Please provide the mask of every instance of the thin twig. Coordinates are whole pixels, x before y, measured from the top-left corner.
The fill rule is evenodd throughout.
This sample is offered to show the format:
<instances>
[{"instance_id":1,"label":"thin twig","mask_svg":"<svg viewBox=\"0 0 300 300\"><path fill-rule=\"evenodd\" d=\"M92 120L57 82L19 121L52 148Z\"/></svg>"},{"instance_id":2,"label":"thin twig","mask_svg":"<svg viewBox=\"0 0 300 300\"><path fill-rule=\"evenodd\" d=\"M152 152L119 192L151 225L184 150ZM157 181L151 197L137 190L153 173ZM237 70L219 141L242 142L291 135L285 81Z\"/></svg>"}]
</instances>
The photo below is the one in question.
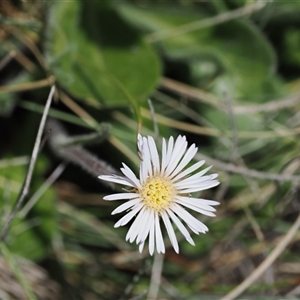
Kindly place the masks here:
<instances>
[{"instance_id":1,"label":"thin twig","mask_svg":"<svg viewBox=\"0 0 300 300\"><path fill-rule=\"evenodd\" d=\"M139 300L143 298L147 293L147 290L144 291L138 295L134 297L129 299L130 300Z\"/></svg>"},{"instance_id":2,"label":"thin twig","mask_svg":"<svg viewBox=\"0 0 300 300\"><path fill-rule=\"evenodd\" d=\"M72 111L77 115L92 128L96 128L100 125L99 124L96 119L95 119L88 113L85 110L66 94L62 91L60 91L59 94L60 99L62 103L63 103Z\"/></svg>"},{"instance_id":3,"label":"thin twig","mask_svg":"<svg viewBox=\"0 0 300 300\"><path fill-rule=\"evenodd\" d=\"M41 28L43 23L40 21L36 20L32 20L24 19L19 17L19 18L14 17L14 18L8 16L0 15L0 22L1 26L5 26L3 25L10 26L18 26L23 29L26 28L32 29L36 29L37 30Z\"/></svg>"},{"instance_id":4,"label":"thin twig","mask_svg":"<svg viewBox=\"0 0 300 300\"><path fill-rule=\"evenodd\" d=\"M25 83L12 85L0 86L0 93L3 92L19 92L37 89L53 85L54 79L52 78L45 78L47 79L40 80L38 81Z\"/></svg>"},{"instance_id":5,"label":"thin twig","mask_svg":"<svg viewBox=\"0 0 300 300\"><path fill-rule=\"evenodd\" d=\"M110 136L108 139L109 142L116 148L132 161L135 165L138 165L140 161L136 154L136 153L133 152L128 146L124 144L121 140L114 136Z\"/></svg>"},{"instance_id":6,"label":"thin twig","mask_svg":"<svg viewBox=\"0 0 300 300\"><path fill-rule=\"evenodd\" d=\"M188 98L192 100L197 100L210 105L223 111L226 111L226 106L217 98L213 95L208 92L168 78L163 78L161 82L162 87L177 93ZM288 96L281 99L276 99L263 104L237 105L238 104L233 105L232 109L235 114L251 114L258 113L275 112L280 110L286 108L292 107L299 103L300 99L300 94L298 93L293 95Z\"/></svg>"},{"instance_id":7,"label":"thin twig","mask_svg":"<svg viewBox=\"0 0 300 300\"><path fill-rule=\"evenodd\" d=\"M151 280L149 288L148 297L147 299L149 300L153 300L157 299L158 294L161 281L161 276L163 264L164 256L163 254L159 254L156 252L154 256L154 258L151 275Z\"/></svg>"},{"instance_id":8,"label":"thin twig","mask_svg":"<svg viewBox=\"0 0 300 300\"><path fill-rule=\"evenodd\" d=\"M295 297L300 296L300 285L297 286L284 296L287 298L291 298L294 297L294 299L299 299Z\"/></svg>"},{"instance_id":9,"label":"thin twig","mask_svg":"<svg viewBox=\"0 0 300 300\"><path fill-rule=\"evenodd\" d=\"M164 93L159 91L155 91L153 94L156 100L157 100L171 108L183 114L192 120L196 123L200 125L213 126L213 124L209 122L196 111L196 110L189 106L189 103L182 103L182 101L179 102L179 101Z\"/></svg>"},{"instance_id":10,"label":"thin twig","mask_svg":"<svg viewBox=\"0 0 300 300\"><path fill-rule=\"evenodd\" d=\"M65 202L61 201L58 206L59 213L70 218L80 224L86 228L92 233L99 234L101 235L119 250L122 251L127 251L131 250L131 246L124 239L119 237L115 230L114 230L99 219L89 213L75 207ZM136 259L137 255L135 252L134 256Z\"/></svg>"},{"instance_id":11,"label":"thin twig","mask_svg":"<svg viewBox=\"0 0 300 300\"><path fill-rule=\"evenodd\" d=\"M124 293L119 300L123 300L128 299L128 297L139 280L145 271L146 267L146 264L145 264L139 268L137 273L134 276L132 280L128 286L126 288L124 292ZM139 295L130 299L141 299L139 298L135 298L141 296ZM147 291L145 291L142 293L143 295L147 294Z\"/></svg>"},{"instance_id":12,"label":"thin twig","mask_svg":"<svg viewBox=\"0 0 300 300\"><path fill-rule=\"evenodd\" d=\"M0 168L5 168L15 166L23 165L28 164L29 160L28 156L23 156L19 157L15 157L10 159L6 159L0 160Z\"/></svg>"},{"instance_id":13,"label":"thin twig","mask_svg":"<svg viewBox=\"0 0 300 300\"><path fill-rule=\"evenodd\" d=\"M175 287L175 283L171 284L166 278L162 276L161 281L162 282L161 287L170 297L168 298L173 299L181 299L183 298L179 290Z\"/></svg>"},{"instance_id":14,"label":"thin twig","mask_svg":"<svg viewBox=\"0 0 300 300\"><path fill-rule=\"evenodd\" d=\"M203 135L219 137L230 136L231 132L227 130L219 130L215 128L203 127L198 125L190 124L185 122L179 121L169 118L157 113L156 116L158 123L166 125L169 127L180 129L182 131L184 131ZM300 134L300 127L292 129L287 129L274 131L268 130L270 131L239 131L239 138L248 139L256 138L254 139L263 138L278 138L280 137L285 138L298 135ZM145 118L151 119L151 115L150 111L144 108L141 108L142 116L147 117Z\"/></svg>"},{"instance_id":15,"label":"thin twig","mask_svg":"<svg viewBox=\"0 0 300 300\"><path fill-rule=\"evenodd\" d=\"M37 66L25 55L20 51L15 50L17 51L14 57L15 60L25 69L29 72L32 73L36 71L37 71Z\"/></svg>"},{"instance_id":16,"label":"thin twig","mask_svg":"<svg viewBox=\"0 0 300 300\"><path fill-rule=\"evenodd\" d=\"M229 95L225 92L224 91L224 96L226 104L228 108L228 113L231 125L232 131L232 144L230 162L234 164L240 163L245 168L245 164L242 158L239 153L238 148L238 132L235 115L232 109L232 100ZM257 221L256 220L251 210L246 203L244 206L243 204L243 209L256 235L259 241L263 241L264 237L262 232ZM255 193L255 186L254 188L255 182L253 182L253 180L248 177L244 176L246 180L251 188L253 193Z\"/></svg>"},{"instance_id":17,"label":"thin twig","mask_svg":"<svg viewBox=\"0 0 300 300\"><path fill-rule=\"evenodd\" d=\"M145 38L146 42L151 43L171 38L188 33L189 32L198 30L230 21L231 20L239 18L250 14L263 8L269 1L257 1L256 3L252 4L227 12L218 15L213 17L198 21L182 25L177 27L162 31L152 33Z\"/></svg>"},{"instance_id":18,"label":"thin twig","mask_svg":"<svg viewBox=\"0 0 300 300\"><path fill-rule=\"evenodd\" d=\"M169 127L180 129L180 130L210 136L214 136L218 137L224 135L221 131L214 128L200 127L202 126L197 125L189 124L185 122L175 120L171 118L166 117L163 115L157 113L156 116L158 123L166 125ZM141 108L142 116L143 116L151 120L152 119L150 111L144 108Z\"/></svg>"},{"instance_id":19,"label":"thin twig","mask_svg":"<svg viewBox=\"0 0 300 300\"><path fill-rule=\"evenodd\" d=\"M238 132L237 128L236 119L232 109L232 102L230 96L226 93L228 92L224 92L224 98L226 103L227 109L228 114L231 125L232 131L232 145L231 152L230 150L231 156L230 161L233 163L237 163L238 157L239 159L238 148Z\"/></svg>"},{"instance_id":20,"label":"thin twig","mask_svg":"<svg viewBox=\"0 0 300 300\"><path fill-rule=\"evenodd\" d=\"M276 259L286 248L297 232L300 226L300 213L298 217L292 226L284 237L277 245L270 254L243 282L229 293L222 298L221 300L230 300L234 299L240 295L242 293L254 282L269 268Z\"/></svg>"},{"instance_id":21,"label":"thin twig","mask_svg":"<svg viewBox=\"0 0 300 300\"><path fill-rule=\"evenodd\" d=\"M49 177L43 184L36 192L26 204L20 212L19 216L22 218L24 218L28 213L41 197L48 188L53 184L62 173L65 169L66 165L66 163L61 163L53 172Z\"/></svg>"},{"instance_id":22,"label":"thin twig","mask_svg":"<svg viewBox=\"0 0 300 300\"><path fill-rule=\"evenodd\" d=\"M5 223L0 235L0 240L3 241L9 229L10 225L17 213L29 191L29 189L34 169L35 165L38 155L43 132L47 117L55 90L55 86L53 86L48 97L42 117L39 127L33 150L31 157L27 174L21 191L17 201L15 207Z\"/></svg>"},{"instance_id":23,"label":"thin twig","mask_svg":"<svg viewBox=\"0 0 300 300\"><path fill-rule=\"evenodd\" d=\"M162 77L161 86L166 89L170 90L177 93L190 99L194 99L199 100L204 103L211 105L211 106L220 108L221 106L221 109L226 110L226 108L222 102L212 94L203 90L191 86L174 80L172 79Z\"/></svg>"},{"instance_id":24,"label":"thin twig","mask_svg":"<svg viewBox=\"0 0 300 300\"><path fill-rule=\"evenodd\" d=\"M110 124L106 123L101 123L97 131L89 134L85 134L73 136L66 136L60 141L57 142L57 145L61 147L66 147L79 145L84 146L82 145L87 145L100 144L108 138L110 134L111 128Z\"/></svg>"},{"instance_id":25,"label":"thin twig","mask_svg":"<svg viewBox=\"0 0 300 300\"><path fill-rule=\"evenodd\" d=\"M285 108L292 107L300 102L300 95L298 92L297 94L291 95L284 98L280 99L273 100L266 103L254 105L238 105L234 107L233 108L234 113L239 114L251 114L261 112L265 113L268 112L276 112L280 110Z\"/></svg>"},{"instance_id":26,"label":"thin twig","mask_svg":"<svg viewBox=\"0 0 300 300\"><path fill-rule=\"evenodd\" d=\"M52 132L51 129L48 129L45 133L45 135L42 141L41 140L40 150L40 152L43 148L45 144L49 138Z\"/></svg>"},{"instance_id":27,"label":"thin twig","mask_svg":"<svg viewBox=\"0 0 300 300\"><path fill-rule=\"evenodd\" d=\"M0 72L16 55L16 51L12 50L0 61Z\"/></svg>"},{"instance_id":28,"label":"thin twig","mask_svg":"<svg viewBox=\"0 0 300 300\"><path fill-rule=\"evenodd\" d=\"M230 163L225 163L215 159L213 159L202 154L198 153L197 153L195 157L198 161L203 159L207 161L206 162L212 165L217 169L238 174L245 175L246 177L250 177L269 180L280 181L280 182L285 181L291 181L295 182L300 181L300 176L290 175L285 174L269 173L261 172L256 170L250 169L240 166L235 165Z\"/></svg>"},{"instance_id":29,"label":"thin twig","mask_svg":"<svg viewBox=\"0 0 300 300\"><path fill-rule=\"evenodd\" d=\"M28 35L24 35L19 29L13 27L9 27L9 32L13 35L22 43L28 48L35 57L36 58L40 65L44 70L48 77L50 74L50 72L48 72L47 64L46 64L44 55L42 53L36 44Z\"/></svg>"},{"instance_id":30,"label":"thin twig","mask_svg":"<svg viewBox=\"0 0 300 300\"><path fill-rule=\"evenodd\" d=\"M159 131L156 119L154 107L153 107L151 99L148 99L148 103L150 110L153 124L154 134L155 136L155 140L157 140L159 136Z\"/></svg>"}]
</instances>

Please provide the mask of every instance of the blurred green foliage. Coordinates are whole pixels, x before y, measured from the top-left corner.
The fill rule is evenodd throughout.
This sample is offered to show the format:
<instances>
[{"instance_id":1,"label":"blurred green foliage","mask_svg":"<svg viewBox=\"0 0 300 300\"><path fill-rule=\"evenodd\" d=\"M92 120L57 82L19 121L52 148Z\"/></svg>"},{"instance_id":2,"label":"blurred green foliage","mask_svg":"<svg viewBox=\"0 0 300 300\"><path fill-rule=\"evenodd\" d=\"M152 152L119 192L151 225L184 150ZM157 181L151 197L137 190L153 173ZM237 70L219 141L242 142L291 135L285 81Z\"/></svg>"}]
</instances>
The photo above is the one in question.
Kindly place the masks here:
<instances>
[{"instance_id":1,"label":"blurred green foliage","mask_svg":"<svg viewBox=\"0 0 300 300\"><path fill-rule=\"evenodd\" d=\"M220 173L221 187L202 194L202 198L215 199L221 202L216 219L203 219L210 229L208 234L195 237L196 246L192 247L180 237L180 255L174 254L170 248L165 257L160 298L189 299L224 294L242 281L270 252L289 228L299 210L299 183L293 180L279 181L258 178L254 173L299 176L299 159L300 23L300 1L269 1L251 13L238 15L224 22L224 16L234 16L237 10L260 4L252 1L225 0L219 1L55 1L46 3L33 0L29 1L5 1L0 16L0 125L1 158L0 162L1 228L3 227L17 200L27 171L29 158L49 88L46 79L54 79L58 91L49 115L65 125L70 135L89 133L98 129L102 121L112 124L111 137L100 145L92 146L88 149L109 165L119 169L123 160L137 171L136 136L137 123L142 123L142 133L154 135L153 122L147 99L151 98L160 135L165 137L185 133L190 143L196 143L199 148L199 160L202 154L217 161L216 169ZM111 191L77 166L68 165L62 176L41 195L33 209L24 217L17 215L5 240L6 245L2 253L7 258L20 256L43 265L60 285L63 299L99 299L130 299L148 289L152 260L146 252L138 255L136 245L127 243L124 239L128 227L114 229L113 225L118 217L109 215L117 204L102 201L103 196ZM285 295L294 287L297 278L294 273L284 272L285 263L299 264L299 234L274 267L273 284L264 279L251 287L251 294L256 296ZM49 175L61 159L48 141L55 132L45 132L46 145L42 146L26 202L49 180ZM28 294L32 294L22 276L17 276ZM164 78L172 79L175 87L171 88ZM239 167L233 171L227 169L222 164ZM14 162L21 155L25 160L20 163ZM131 278L137 278L130 291ZM247 170L247 174L238 173L240 169Z\"/></svg>"},{"instance_id":2,"label":"blurred green foliage","mask_svg":"<svg viewBox=\"0 0 300 300\"><path fill-rule=\"evenodd\" d=\"M82 1L76 0L71 5L67 2L57 1L52 5L49 17L47 48L47 56L49 65L58 81L73 95L82 100L94 104L98 103L109 106L124 105L128 102L138 111L139 102L147 98L158 83L160 74L160 63L154 51L141 38L119 15L109 2L103 1Z\"/></svg>"}]
</instances>

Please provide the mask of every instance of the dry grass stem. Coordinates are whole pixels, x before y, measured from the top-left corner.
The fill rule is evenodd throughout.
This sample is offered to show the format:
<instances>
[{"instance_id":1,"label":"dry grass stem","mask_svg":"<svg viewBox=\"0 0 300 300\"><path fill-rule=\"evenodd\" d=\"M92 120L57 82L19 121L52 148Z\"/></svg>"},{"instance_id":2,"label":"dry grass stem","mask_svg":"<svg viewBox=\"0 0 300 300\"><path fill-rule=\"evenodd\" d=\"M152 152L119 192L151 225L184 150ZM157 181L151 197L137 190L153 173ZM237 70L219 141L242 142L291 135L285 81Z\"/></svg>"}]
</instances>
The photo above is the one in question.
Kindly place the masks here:
<instances>
[{"instance_id":1,"label":"dry grass stem","mask_svg":"<svg viewBox=\"0 0 300 300\"><path fill-rule=\"evenodd\" d=\"M15 157L10 159L4 159L0 160L0 169L3 168L5 168L15 166L25 165L28 164L29 160L29 157L27 156L23 156L19 157Z\"/></svg>"},{"instance_id":2,"label":"dry grass stem","mask_svg":"<svg viewBox=\"0 0 300 300\"><path fill-rule=\"evenodd\" d=\"M270 1L257 1L256 3L247 5L241 8L220 14L214 17L209 18L191 23L185 24L177 27L162 31L153 33L149 35L145 38L146 42L152 43L171 38L191 32L220 24L251 14L256 11L260 10Z\"/></svg>"},{"instance_id":3,"label":"dry grass stem","mask_svg":"<svg viewBox=\"0 0 300 300\"><path fill-rule=\"evenodd\" d=\"M156 119L155 111L153 105L152 106L152 102L149 98L148 100L148 104L150 109L152 121L153 123L154 135L156 140L158 139L159 135L159 131Z\"/></svg>"},{"instance_id":4,"label":"dry grass stem","mask_svg":"<svg viewBox=\"0 0 300 300\"><path fill-rule=\"evenodd\" d=\"M24 218L28 213L41 197L45 192L57 179L62 173L65 169L66 165L65 163L61 163L46 180L43 184L35 193L29 200L20 212L19 216L22 218Z\"/></svg>"},{"instance_id":5,"label":"dry grass stem","mask_svg":"<svg viewBox=\"0 0 300 300\"><path fill-rule=\"evenodd\" d=\"M122 252L124 252L131 249L130 245L122 238L118 234L114 229L106 225L97 218L86 212L78 209L64 202L60 202L58 206L58 210L61 214L69 216L76 219L83 224L88 224L89 228L92 228L95 233L102 235L109 241L118 249ZM136 256L136 252L134 255Z\"/></svg>"},{"instance_id":6,"label":"dry grass stem","mask_svg":"<svg viewBox=\"0 0 300 300\"><path fill-rule=\"evenodd\" d=\"M140 161L135 152L134 152L123 143L122 142L121 140L113 136L110 136L108 139L110 143L126 156L136 165L138 165Z\"/></svg>"},{"instance_id":7,"label":"dry grass stem","mask_svg":"<svg viewBox=\"0 0 300 300\"><path fill-rule=\"evenodd\" d=\"M286 248L293 238L297 232L300 226L300 213L293 225L287 233L263 262L245 279L242 283L229 293L220 300L231 300L236 298L242 293L262 275L272 264L276 259Z\"/></svg>"},{"instance_id":8,"label":"dry grass stem","mask_svg":"<svg viewBox=\"0 0 300 300\"><path fill-rule=\"evenodd\" d=\"M79 105L72 99L66 94L62 91L60 91L59 94L60 99L62 103L63 103L72 111L77 115L90 126L92 127L90 128L97 128L98 126L98 122Z\"/></svg>"},{"instance_id":9,"label":"dry grass stem","mask_svg":"<svg viewBox=\"0 0 300 300\"><path fill-rule=\"evenodd\" d=\"M300 176L283 174L261 172L256 170L248 169L244 167L235 165L230 163L225 163L221 161L214 159L211 158L202 154L198 153L199 154L196 154L195 158L199 160L204 159L209 164L211 164L217 169L225 171L243 175L247 177L251 177L261 179L271 180L283 182L281 181L292 181L299 182L300 178Z\"/></svg>"},{"instance_id":10,"label":"dry grass stem","mask_svg":"<svg viewBox=\"0 0 300 300\"><path fill-rule=\"evenodd\" d=\"M214 107L224 108L222 109L225 110L226 108L222 102L217 98L213 95L208 92L177 81L167 78L163 77L161 82L161 86L166 89L170 90L177 93L190 99L195 99L199 100L204 103L208 104Z\"/></svg>"},{"instance_id":11,"label":"dry grass stem","mask_svg":"<svg viewBox=\"0 0 300 300\"><path fill-rule=\"evenodd\" d=\"M299 104L300 99L300 95L298 92L297 94L285 97L286 98L273 100L266 103L255 105L236 105L233 109L234 113L239 114L246 114L261 113L265 113L276 112L282 109L289 108Z\"/></svg>"},{"instance_id":12,"label":"dry grass stem","mask_svg":"<svg viewBox=\"0 0 300 300\"><path fill-rule=\"evenodd\" d=\"M217 137L228 137L231 135L231 131L226 130L222 131L214 128L203 127L198 125L195 125L180 121L175 120L164 116L160 114L156 114L156 118L159 123L174 128L179 129L183 131L189 132L201 135ZM268 139L271 138L289 138L298 135L300 132L300 127L292 129L279 129L274 132L270 130L268 131L239 131L239 138L247 139L260 138ZM142 108L141 110L142 116L147 117L145 118L151 119L151 114L149 110Z\"/></svg>"},{"instance_id":13,"label":"dry grass stem","mask_svg":"<svg viewBox=\"0 0 300 300\"><path fill-rule=\"evenodd\" d=\"M18 52L15 57L15 60L22 66L30 73L37 71L36 65L21 52Z\"/></svg>"},{"instance_id":14,"label":"dry grass stem","mask_svg":"<svg viewBox=\"0 0 300 300\"><path fill-rule=\"evenodd\" d=\"M12 85L0 86L0 93L15 92L21 92L26 91L33 90L45 87L52 86L54 82L54 79L52 78L45 78L47 79L40 80L38 81L25 83Z\"/></svg>"},{"instance_id":15,"label":"dry grass stem","mask_svg":"<svg viewBox=\"0 0 300 300\"><path fill-rule=\"evenodd\" d=\"M51 104L55 90L54 85L51 89L50 93L46 102L44 110L39 127L36 139L31 157L27 174L25 179L24 184L17 201L15 206L12 212L5 223L0 234L0 239L3 241L9 229L10 225L21 206L24 200L28 193L35 165L38 155L43 132L45 125L47 117Z\"/></svg>"},{"instance_id":16,"label":"dry grass stem","mask_svg":"<svg viewBox=\"0 0 300 300\"><path fill-rule=\"evenodd\" d=\"M34 40L28 36L23 33L23 32L16 28L10 28L9 31L22 43L28 48L35 57L39 63L40 65L44 70L47 75L49 75L48 73L44 56L39 49L36 44Z\"/></svg>"},{"instance_id":17,"label":"dry grass stem","mask_svg":"<svg viewBox=\"0 0 300 300\"><path fill-rule=\"evenodd\" d=\"M206 91L191 86L168 78L163 78L161 82L161 86L166 89L170 90L191 100L197 100L216 108L226 112L227 110L226 106L217 98L213 95ZM296 94L285 97L281 99L272 100L262 104L240 105L232 103L232 111L236 114L248 114L274 112L280 111L282 109L293 107L299 103L300 98L300 94L296 92Z\"/></svg>"},{"instance_id":18,"label":"dry grass stem","mask_svg":"<svg viewBox=\"0 0 300 300\"><path fill-rule=\"evenodd\" d=\"M0 62L0 71L16 56L16 52L15 50L11 50Z\"/></svg>"},{"instance_id":19,"label":"dry grass stem","mask_svg":"<svg viewBox=\"0 0 300 300\"><path fill-rule=\"evenodd\" d=\"M164 116L160 114L156 114L156 118L159 124L160 123L166 125L170 127L179 129L183 131L196 133L199 134L210 136L215 136L217 137L223 135L221 134L223 133L216 129L212 128L208 128L197 125L194 125L172 119ZM142 116L147 117L145 118L151 119L151 115L150 111L143 108L141 110Z\"/></svg>"}]
</instances>

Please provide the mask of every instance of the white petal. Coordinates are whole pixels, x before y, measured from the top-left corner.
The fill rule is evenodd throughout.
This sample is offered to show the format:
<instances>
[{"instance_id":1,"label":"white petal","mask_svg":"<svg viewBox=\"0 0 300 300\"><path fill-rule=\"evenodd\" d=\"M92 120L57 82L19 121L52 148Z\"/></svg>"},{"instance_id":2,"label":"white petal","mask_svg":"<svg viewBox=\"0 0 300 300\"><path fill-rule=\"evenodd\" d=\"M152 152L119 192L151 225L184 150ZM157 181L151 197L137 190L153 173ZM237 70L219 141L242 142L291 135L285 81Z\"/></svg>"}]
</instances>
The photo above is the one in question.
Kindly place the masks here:
<instances>
[{"instance_id":1,"label":"white petal","mask_svg":"<svg viewBox=\"0 0 300 300\"><path fill-rule=\"evenodd\" d=\"M210 175L204 176L200 176L199 178L198 174L193 175L185 179L174 184L174 187L178 189L195 187L201 183L205 182L205 181L207 182L213 179L214 178Z\"/></svg>"},{"instance_id":2,"label":"white petal","mask_svg":"<svg viewBox=\"0 0 300 300\"><path fill-rule=\"evenodd\" d=\"M186 139L185 136L181 137L179 136L176 141L172 155L172 156L165 171L166 176L167 175L171 174L176 167L178 163L182 158L185 151L186 151L187 145Z\"/></svg>"},{"instance_id":3,"label":"white petal","mask_svg":"<svg viewBox=\"0 0 300 300\"><path fill-rule=\"evenodd\" d=\"M176 168L170 175L170 177L172 177L179 173L193 158L197 152L198 148L194 145L196 144L192 144L189 148L185 155L184 156L182 160Z\"/></svg>"},{"instance_id":4,"label":"white petal","mask_svg":"<svg viewBox=\"0 0 300 300\"><path fill-rule=\"evenodd\" d=\"M208 189L216 186L219 185L219 181L215 180L211 180L213 181L203 182L203 183L198 185L197 187L188 189L183 189L178 191L179 194L186 194L191 193Z\"/></svg>"},{"instance_id":5,"label":"white petal","mask_svg":"<svg viewBox=\"0 0 300 300\"><path fill-rule=\"evenodd\" d=\"M160 226L160 223L158 214L156 212L155 217L155 230L156 248L158 253L165 253L165 247L164 243Z\"/></svg>"},{"instance_id":6,"label":"white petal","mask_svg":"<svg viewBox=\"0 0 300 300\"><path fill-rule=\"evenodd\" d=\"M164 168L161 169L162 174L164 173L165 169L168 165L171 158L173 152L174 140L173 136L172 136L169 138L167 150L164 162Z\"/></svg>"},{"instance_id":7,"label":"white petal","mask_svg":"<svg viewBox=\"0 0 300 300\"><path fill-rule=\"evenodd\" d=\"M219 205L220 203L216 201L203 199L201 198L186 197L180 196L175 196L180 200L189 203L203 209L212 211L216 211L212 206Z\"/></svg>"},{"instance_id":8,"label":"white petal","mask_svg":"<svg viewBox=\"0 0 300 300\"><path fill-rule=\"evenodd\" d=\"M135 193L116 193L118 194L114 194L108 195L102 198L105 200L109 201L116 200L120 200L131 199L139 197L139 194Z\"/></svg>"},{"instance_id":9,"label":"white petal","mask_svg":"<svg viewBox=\"0 0 300 300\"><path fill-rule=\"evenodd\" d=\"M116 175L101 175L97 177L102 180L114 182L120 184L129 186L134 187L133 183L128 179L125 177L120 176Z\"/></svg>"},{"instance_id":10,"label":"white petal","mask_svg":"<svg viewBox=\"0 0 300 300\"><path fill-rule=\"evenodd\" d=\"M144 224L139 233L136 240L137 244L142 243L144 243L149 233L151 227L154 222L154 212L151 210L147 210L146 212L145 210L145 215Z\"/></svg>"},{"instance_id":11,"label":"white petal","mask_svg":"<svg viewBox=\"0 0 300 300\"><path fill-rule=\"evenodd\" d=\"M218 177L218 174L214 173L216 174L210 174L212 180L213 179L214 179Z\"/></svg>"},{"instance_id":12,"label":"white petal","mask_svg":"<svg viewBox=\"0 0 300 300\"><path fill-rule=\"evenodd\" d=\"M144 151L143 154L144 152L144 157L146 157L144 160L140 162L140 172L139 170L140 176L140 182L142 186L146 181L148 177L148 171L150 164L149 159L147 159L147 155L146 156Z\"/></svg>"},{"instance_id":13,"label":"white petal","mask_svg":"<svg viewBox=\"0 0 300 300\"><path fill-rule=\"evenodd\" d=\"M148 139L148 143L150 151L151 158L153 166L154 171L154 175L158 174L160 167L159 157L156 145L152 136L149 136Z\"/></svg>"},{"instance_id":14,"label":"white petal","mask_svg":"<svg viewBox=\"0 0 300 300\"><path fill-rule=\"evenodd\" d=\"M162 173L166 166L167 152L167 148L166 141L163 137L162 142L162 151L161 166L161 173Z\"/></svg>"},{"instance_id":15,"label":"white petal","mask_svg":"<svg viewBox=\"0 0 300 300\"><path fill-rule=\"evenodd\" d=\"M200 232L204 233L209 230L208 229L206 225L205 225L193 216L179 205L175 203L174 203L171 208L180 218L184 220L189 227L196 233L198 234Z\"/></svg>"},{"instance_id":16,"label":"white petal","mask_svg":"<svg viewBox=\"0 0 300 300\"><path fill-rule=\"evenodd\" d=\"M124 163L122 163L123 167L124 168L121 168L122 173L133 183L135 187L140 188L141 188L141 185L139 181L131 169Z\"/></svg>"},{"instance_id":17,"label":"white petal","mask_svg":"<svg viewBox=\"0 0 300 300\"><path fill-rule=\"evenodd\" d=\"M136 214L141 208L144 205L141 203L137 203L139 204L136 204L134 208L128 213L119 220L114 226L115 228L126 225Z\"/></svg>"},{"instance_id":18,"label":"white petal","mask_svg":"<svg viewBox=\"0 0 300 300\"><path fill-rule=\"evenodd\" d=\"M186 202L181 201L177 199L176 198L176 203L180 204L195 211L203 214L209 216L213 217L216 215L210 211L206 210L205 210L194 205Z\"/></svg>"},{"instance_id":19,"label":"white petal","mask_svg":"<svg viewBox=\"0 0 300 300\"><path fill-rule=\"evenodd\" d=\"M142 155L143 151L143 140L141 134L138 134L137 139L137 143L138 151L142 159L143 159Z\"/></svg>"},{"instance_id":20,"label":"white petal","mask_svg":"<svg viewBox=\"0 0 300 300\"><path fill-rule=\"evenodd\" d=\"M138 197L137 199L134 199L126 202L119 206L111 213L112 215L123 212L124 211L128 209L136 204L141 201Z\"/></svg>"},{"instance_id":21,"label":"white petal","mask_svg":"<svg viewBox=\"0 0 300 300\"><path fill-rule=\"evenodd\" d=\"M161 215L166 228L172 245L176 253L179 253L179 248L176 236L173 228L171 223L169 219L169 217L166 212L162 212Z\"/></svg>"},{"instance_id":22,"label":"white petal","mask_svg":"<svg viewBox=\"0 0 300 300\"><path fill-rule=\"evenodd\" d=\"M131 244L134 241L142 227L142 225L144 214L146 208L144 207L143 207L130 227L127 233L126 237L126 241L128 241L128 239Z\"/></svg>"},{"instance_id":23,"label":"white petal","mask_svg":"<svg viewBox=\"0 0 300 300\"><path fill-rule=\"evenodd\" d=\"M197 173L199 176L202 176L208 172L206 171L208 171L213 167L211 166L208 167Z\"/></svg>"},{"instance_id":24,"label":"white petal","mask_svg":"<svg viewBox=\"0 0 300 300\"><path fill-rule=\"evenodd\" d=\"M205 160L201 160L203 161L200 161L191 166L182 172L175 176L172 180L173 182L177 181L182 178L191 173L202 166L205 162Z\"/></svg>"},{"instance_id":25,"label":"white petal","mask_svg":"<svg viewBox=\"0 0 300 300\"><path fill-rule=\"evenodd\" d=\"M144 145L143 150L143 155L144 159L143 162L146 174L147 174L147 177L153 175L152 165L151 162L151 157L149 148L148 143L148 141L144 136L143 141Z\"/></svg>"},{"instance_id":26,"label":"white petal","mask_svg":"<svg viewBox=\"0 0 300 300\"><path fill-rule=\"evenodd\" d=\"M188 231L182 223L174 213L169 209L168 208L167 212L177 227L189 243L193 245L194 246L195 244Z\"/></svg>"},{"instance_id":27,"label":"white petal","mask_svg":"<svg viewBox=\"0 0 300 300\"><path fill-rule=\"evenodd\" d=\"M144 246L145 243L144 242L140 244L139 247L139 252L142 253Z\"/></svg>"}]
</instances>

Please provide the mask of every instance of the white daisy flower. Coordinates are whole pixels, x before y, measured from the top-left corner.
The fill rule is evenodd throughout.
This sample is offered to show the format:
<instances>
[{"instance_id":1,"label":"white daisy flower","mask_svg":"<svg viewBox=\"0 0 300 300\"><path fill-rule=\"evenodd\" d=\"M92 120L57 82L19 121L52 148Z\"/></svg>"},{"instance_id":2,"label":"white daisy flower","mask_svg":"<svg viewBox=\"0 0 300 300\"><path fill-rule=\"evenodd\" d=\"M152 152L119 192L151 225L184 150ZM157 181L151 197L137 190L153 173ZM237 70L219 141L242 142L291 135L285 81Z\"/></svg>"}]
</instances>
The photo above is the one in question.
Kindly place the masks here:
<instances>
[{"instance_id":1,"label":"white daisy flower","mask_svg":"<svg viewBox=\"0 0 300 300\"><path fill-rule=\"evenodd\" d=\"M201 171L198 170L206 161L200 161L183 170L193 158L198 149L193 143L189 148L185 136L178 136L175 142L172 135L167 142L164 138L162 144L162 154L160 159L154 139L151 136L145 137L138 135L138 150L141 160L140 165L139 180L135 175L131 169L123 163L121 170L124 176L110 175L103 175L99 176L100 179L131 187L128 192L114 194L104 197L104 200L128 200L115 209L111 214L115 214L127 211L127 214L116 223L114 227L124 226L136 216L126 236L131 244L134 240L139 246L139 251L142 252L145 242L149 235L149 252L152 256L156 247L157 253L165 253L165 247L160 223L160 219L162 219L174 250L179 253L178 242L171 221L172 221L190 244L195 245L186 227L197 234L207 232L209 228L185 210L183 207L190 209L208 216L216 216L213 212L217 211L212 206L220 204L215 201L196 198L192 197L190 193L201 191L214 187L218 185L217 174L203 175L212 167L209 167ZM182 224L183 220L187 225Z\"/></svg>"}]
</instances>

